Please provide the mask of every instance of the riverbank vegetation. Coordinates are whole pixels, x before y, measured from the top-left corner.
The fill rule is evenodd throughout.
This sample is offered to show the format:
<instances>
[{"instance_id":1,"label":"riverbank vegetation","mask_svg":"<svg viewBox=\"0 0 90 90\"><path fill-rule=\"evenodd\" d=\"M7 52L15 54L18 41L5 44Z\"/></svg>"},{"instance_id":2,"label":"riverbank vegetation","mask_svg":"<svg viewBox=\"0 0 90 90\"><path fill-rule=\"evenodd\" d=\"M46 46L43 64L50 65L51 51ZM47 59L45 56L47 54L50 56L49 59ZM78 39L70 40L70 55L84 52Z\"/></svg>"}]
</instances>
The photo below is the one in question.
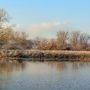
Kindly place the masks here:
<instances>
[{"instance_id":1,"label":"riverbank vegetation","mask_svg":"<svg viewBox=\"0 0 90 90\"><path fill-rule=\"evenodd\" d=\"M83 33L79 31L75 31L71 30L72 32L67 31L63 30L59 30L57 33L55 38L50 39L40 38L38 37L32 40L33 39L28 39L28 35L24 32L21 32L16 30L16 26L12 24L10 24L9 19L9 17L7 13L4 9L0 9L0 58L6 58L4 57L15 58L29 58L31 60L35 60L36 57L36 60L66 60L73 60L79 61L77 60L89 61L90 59L90 34L86 33Z\"/></svg>"},{"instance_id":2,"label":"riverbank vegetation","mask_svg":"<svg viewBox=\"0 0 90 90\"><path fill-rule=\"evenodd\" d=\"M86 52L88 51L62 51L58 50L60 51L52 50L1 50L0 53L0 58L13 59L23 60L36 61L90 61L90 51Z\"/></svg>"},{"instance_id":3,"label":"riverbank vegetation","mask_svg":"<svg viewBox=\"0 0 90 90\"><path fill-rule=\"evenodd\" d=\"M78 31L69 32L67 31L61 31L57 32L57 34L56 39L48 39L50 40L44 39L37 39L36 42L37 42L36 45L37 49L44 50L72 50L77 51L90 50L90 42L89 44L90 40L90 35L86 33L82 33Z\"/></svg>"},{"instance_id":4,"label":"riverbank vegetation","mask_svg":"<svg viewBox=\"0 0 90 90\"><path fill-rule=\"evenodd\" d=\"M38 38L31 40L33 39L27 39L27 35L28 36L25 32L21 32L16 30L15 25L10 24L8 21L9 21L9 17L7 13L4 9L0 9L0 49L13 50L18 50L16 49L22 50L27 49L42 50L65 50L80 51L90 51L90 34L86 33L83 33L79 31L73 31L72 29L72 32L70 32L63 30L59 30L57 33L55 38L51 39L44 39L37 37Z\"/></svg>"}]
</instances>

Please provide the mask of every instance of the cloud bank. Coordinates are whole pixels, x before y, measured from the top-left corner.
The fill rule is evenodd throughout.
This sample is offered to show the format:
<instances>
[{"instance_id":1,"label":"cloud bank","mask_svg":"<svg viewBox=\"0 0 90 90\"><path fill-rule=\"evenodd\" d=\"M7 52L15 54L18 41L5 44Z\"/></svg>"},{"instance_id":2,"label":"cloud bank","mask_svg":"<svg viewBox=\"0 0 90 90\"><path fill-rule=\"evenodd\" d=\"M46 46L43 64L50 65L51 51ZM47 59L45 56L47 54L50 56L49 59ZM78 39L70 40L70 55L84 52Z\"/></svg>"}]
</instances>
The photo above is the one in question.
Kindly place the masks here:
<instances>
[{"instance_id":1,"label":"cloud bank","mask_svg":"<svg viewBox=\"0 0 90 90\"><path fill-rule=\"evenodd\" d=\"M30 25L29 28L28 32L30 33L30 37L34 38L38 36L41 37L51 37L55 36L55 33L65 26L65 23L63 24L59 22L42 22L44 23L32 24Z\"/></svg>"},{"instance_id":2,"label":"cloud bank","mask_svg":"<svg viewBox=\"0 0 90 90\"><path fill-rule=\"evenodd\" d=\"M31 25L30 30L34 32L37 32L43 30L52 28L57 26L61 24L58 22L45 22L47 23L43 22L45 23L33 24Z\"/></svg>"}]
</instances>

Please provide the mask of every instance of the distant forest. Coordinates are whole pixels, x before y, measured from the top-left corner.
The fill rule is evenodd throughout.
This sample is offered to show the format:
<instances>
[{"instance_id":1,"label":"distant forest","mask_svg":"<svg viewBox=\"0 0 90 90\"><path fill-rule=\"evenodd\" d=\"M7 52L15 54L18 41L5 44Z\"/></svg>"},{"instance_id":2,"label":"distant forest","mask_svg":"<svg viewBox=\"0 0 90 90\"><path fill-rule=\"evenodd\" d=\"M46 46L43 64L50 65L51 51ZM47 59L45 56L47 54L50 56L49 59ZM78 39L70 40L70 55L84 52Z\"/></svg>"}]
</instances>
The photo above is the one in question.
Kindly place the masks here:
<instances>
[{"instance_id":1,"label":"distant forest","mask_svg":"<svg viewBox=\"0 0 90 90\"><path fill-rule=\"evenodd\" d=\"M62 30L59 30L57 33L56 37L51 39L48 39L36 37L36 39L28 39L27 40L28 36L25 32L16 31L15 29L15 25L9 24L11 25L6 25L8 24L10 19L7 13L4 9L0 9L0 49L17 50L15 49L19 50L18 49L20 50L25 49L32 49L47 50L70 50L81 51L85 50L90 51L90 34L86 33L83 33L79 31L74 31L70 32Z\"/></svg>"}]
</instances>

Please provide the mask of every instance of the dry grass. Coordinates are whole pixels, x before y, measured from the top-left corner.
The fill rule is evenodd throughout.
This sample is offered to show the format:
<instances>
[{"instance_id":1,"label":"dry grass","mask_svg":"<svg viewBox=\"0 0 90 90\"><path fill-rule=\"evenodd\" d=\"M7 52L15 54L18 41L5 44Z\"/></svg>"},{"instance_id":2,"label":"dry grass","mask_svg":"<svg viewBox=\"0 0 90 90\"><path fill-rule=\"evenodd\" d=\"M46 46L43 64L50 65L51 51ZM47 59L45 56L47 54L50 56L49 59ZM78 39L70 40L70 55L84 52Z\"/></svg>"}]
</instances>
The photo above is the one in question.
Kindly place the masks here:
<instances>
[{"instance_id":1,"label":"dry grass","mask_svg":"<svg viewBox=\"0 0 90 90\"><path fill-rule=\"evenodd\" d=\"M32 59L38 58L43 60L47 59L51 60L50 59L52 60L63 61L90 61L90 51L62 51L58 50L60 51L52 50L1 50L0 52L0 56L1 58L4 57L21 58L34 58Z\"/></svg>"}]
</instances>

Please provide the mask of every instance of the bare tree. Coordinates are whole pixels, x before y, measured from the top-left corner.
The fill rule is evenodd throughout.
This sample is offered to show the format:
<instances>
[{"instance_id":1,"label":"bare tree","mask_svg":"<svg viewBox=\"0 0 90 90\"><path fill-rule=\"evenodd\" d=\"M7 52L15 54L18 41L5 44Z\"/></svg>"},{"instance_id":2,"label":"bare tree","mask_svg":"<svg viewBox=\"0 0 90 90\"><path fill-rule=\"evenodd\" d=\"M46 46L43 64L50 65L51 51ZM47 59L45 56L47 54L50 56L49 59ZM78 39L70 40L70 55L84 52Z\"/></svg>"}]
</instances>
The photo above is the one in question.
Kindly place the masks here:
<instances>
[{"instance_id":1,"label":"bare tree","mask_svg":"<svg viewBox=\"0 0 90 90\"><path fill-rule=\"evenodd\" d=\"M47 43L48 43L47 39L41 39L37 46L38 49L46 50L47 48Z\"/></svg>"},{"instance_id":2,"label":"bare tree","mask_svg":"<svg viewBox=\"0 0 90 90\"><path fill-rule=\"evenodd\" d=\"M57 48L60 49L65 49L66 47L66 42L68 38L68 32L66 31L61 31L57 32Z\"/></svg>"},{"instance_id":3,"label":"bare tree","mask_svg":"<svg viewBox=\"0 0 90 90\"><path fill-rule=\"evenodd\" d=\"M90 39L90 35L89 35L86 33L82 33L81 32L79 42L81 51L82 50L86 50L87 47L88 49L88 44Z\"/></svg>"},{"instance_id":4,"label":"bare tree","mask_svg":"<svg viewBox=\"0 0 90 90\"><path fill-rule=\"evenodd\" d=\"M51 39L48 41L48 45L47 45L49 50L56 50L57 48L57 40L55 39Z\"/></svg>"},{"instance_id":5,"label":"bare tree","mask_svg":"<svg viewBox=\"0 0 90 90\"><path fill-rule=\"evenodd\" d=\"M10 42L14 42L18 44L16 45L20 45L24 47L25 49L27 46L27 36L25 32L21 32L17 31L17 33L14 29L16 28L12 25L8 25L10 24L6 22L10 19L9 18L7 13L4 9L0 9L0 45L8 44Z\"/></svg>"},{"instance_id":6,"label":"bare tree","mask_svg":"<svg viewBox=\"0 0 90 90\"><path fill-rule=\"evenodd\" d=\"M72 46L74 50L86 50L84 49L88 48L88 43L90 39L90 35L89 35L86 33L81 33L78 31L73 31L71 34L70 43Z\"/></svg>"},{"instance_id":7,"label":"bare tree","mask_svg":"<svg viewBox=\"0 0 90 90\"><path fill-rule=\"evenodd\" d=\"M4 9L0 9L0 45L4 45L2 44L6 43L7 39L8 41L9 36L10 36L8 32L11 32L11 30L7 28L6 27L5 25L8 20L9 22L9 17L7 13Z\"/></svg>"},{"instance_id":8,"label":"bare tree","mask_svg":"<svg viewBox=\"0 0 90 90\"><path fill-rule=\"evenodd\" d=\"M73 31L70 35L70 43L75 51L76 50L78 49L79 40L80 36L80 32L78 31Z\"/></svg>"},{"instance_id":9,"label":"bare tree","mask_svg":"<svg viewBox=\"0 0 90 90\"><path fill-rule=\"evenodd\" d=\"M4 23L8 21L9 21L10 18L7 12L2 8L0 10L0 23L3 23L4 21Z\"/></svg>"}]
</instances>

